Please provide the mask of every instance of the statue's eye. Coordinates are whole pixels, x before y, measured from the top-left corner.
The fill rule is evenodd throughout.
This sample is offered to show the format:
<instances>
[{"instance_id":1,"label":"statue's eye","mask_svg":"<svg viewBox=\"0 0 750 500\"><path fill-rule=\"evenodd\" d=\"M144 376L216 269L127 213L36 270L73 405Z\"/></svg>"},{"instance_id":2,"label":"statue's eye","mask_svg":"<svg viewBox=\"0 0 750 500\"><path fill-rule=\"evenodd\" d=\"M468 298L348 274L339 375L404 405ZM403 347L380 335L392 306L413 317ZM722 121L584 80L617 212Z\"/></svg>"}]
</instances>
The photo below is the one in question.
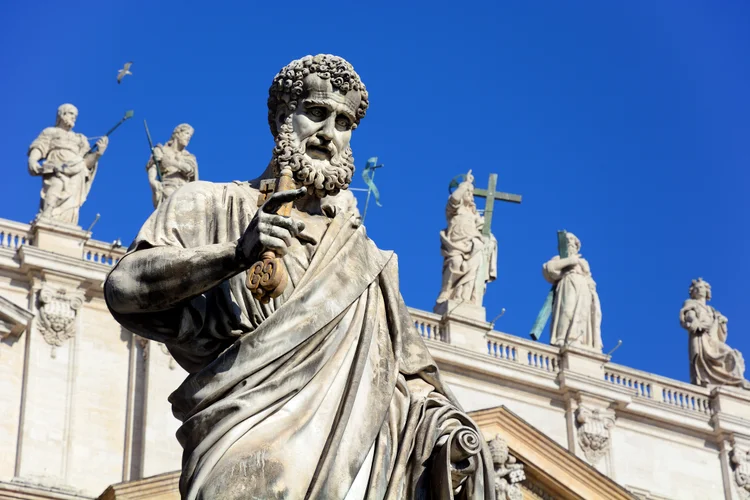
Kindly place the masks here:
<instances>
[{"instance_id":1,"label":"statue's eye","mask_svg":"<svg viewBox=\"0 0 750 500\"><path fill-rule=\"evenodd\" d=\"M324 108L320 107L314 107L308 109L308 114L315 118L323 119L326 115L326 111Z\"/></svg>"},{"instance_id":2,"label":"statue's eye","mask_svg":"<svg viewBox=\"0 0 750 500\"><path fill-rule=\"evenodd\" d=\"M344 115L339 115L336 120L336 125L339 130L346 130L350 129L351 125L351 120L350 122L349 118Z\"/></svg>"}]
</instances>

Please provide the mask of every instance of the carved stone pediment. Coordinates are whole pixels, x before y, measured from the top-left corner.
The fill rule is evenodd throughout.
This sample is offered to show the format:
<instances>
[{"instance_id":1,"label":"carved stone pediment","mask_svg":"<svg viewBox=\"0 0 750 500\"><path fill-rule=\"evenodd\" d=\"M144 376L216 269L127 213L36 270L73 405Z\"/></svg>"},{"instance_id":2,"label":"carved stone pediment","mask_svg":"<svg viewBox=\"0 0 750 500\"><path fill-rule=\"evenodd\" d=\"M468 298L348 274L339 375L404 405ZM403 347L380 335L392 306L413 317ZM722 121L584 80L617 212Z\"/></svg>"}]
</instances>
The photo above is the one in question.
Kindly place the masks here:
<instances>
[{"instance_id":1,"label":"carved stone pediment","mask_svg":"<svg viewBox=\"0 0 750 500\"><path fill-rule=\"evenodd\" d=\"M27 327L29 322L33 317L33 313L3 297L0 297L0 340L10 337L20 337Z\"/></svg>"},{"instance_id":2,"label":"carved stone pediment","mask_svg":"<svg viewBox=\"0 0 750 500\"><path fill-rule=\"evenodd\" d=\"M75 332L78 311L83 304L83 292L76 290L72 291L61 288L56 289L45 287L39 291L39 329L47 343L52 346L51 357L56 357L56 348L62 345L64 341L73 336Z\"/></svg>"}]
</instances>

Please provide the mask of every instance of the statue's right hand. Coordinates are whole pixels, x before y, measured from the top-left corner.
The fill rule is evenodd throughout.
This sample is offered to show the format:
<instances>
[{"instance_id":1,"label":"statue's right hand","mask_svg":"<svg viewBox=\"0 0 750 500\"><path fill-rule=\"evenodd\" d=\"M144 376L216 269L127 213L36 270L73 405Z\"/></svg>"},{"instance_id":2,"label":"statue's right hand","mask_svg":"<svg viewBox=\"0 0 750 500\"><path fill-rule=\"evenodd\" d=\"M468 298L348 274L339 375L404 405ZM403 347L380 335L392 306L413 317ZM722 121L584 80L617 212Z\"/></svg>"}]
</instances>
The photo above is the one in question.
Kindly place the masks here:
<instances>
[{"instance_id":1,"label":"statue's right hand","mask_svg":"<svg viewBox=\"0 0 750 500\"><path fill-rule=\"evenodd\" d=\"M304 228L304 223L293 218L275 214L283 204L296 200L306 194L306 187L298 189L274 193L257 212L237 244L237 254L243 264L249 266L256 262L264 249L273 250L277 255L282 256L286 254L287 249Z\"/></svg>"},{"instance_id":2,"label":"statue's right hand","mask_svg":"<svg viewBox=\"0 0 750 500\"><path fill-rule=\"evenodd\" d=\"M161 148L156 147L158 148L154 148L153 153L153 157L156 162L161 162L163 158L163 153L161 149Z\"/></svg>"},{"instance_id":3,"label":"statue's right hand","mask_svg":"<svg viewBox=\"0 0 750 500\"><path fill-rule=\"evenodd\" d=\"M41 165L36 161L32 159L29 159L28 164L28 169L30 174L33 175L40 175L44 173L44 167Z\"/></svg>"}]
</instances>

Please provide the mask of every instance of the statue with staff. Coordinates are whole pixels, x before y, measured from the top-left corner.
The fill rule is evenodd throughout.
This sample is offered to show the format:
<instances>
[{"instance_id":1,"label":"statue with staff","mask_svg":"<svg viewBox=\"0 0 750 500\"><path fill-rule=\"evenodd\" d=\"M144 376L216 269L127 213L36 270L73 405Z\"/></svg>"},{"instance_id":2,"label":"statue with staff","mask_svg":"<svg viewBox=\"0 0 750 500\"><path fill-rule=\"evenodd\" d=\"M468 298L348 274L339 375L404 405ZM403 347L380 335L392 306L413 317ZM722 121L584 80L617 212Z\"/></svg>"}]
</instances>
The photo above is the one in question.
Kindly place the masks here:
<instances>
[{"instance_id":1,"label":"statue with staff","mask_svg":"<svg viewBox=\"0 0 750 500\"><path fill-rule=\"evenodd\" d=\"M175 191L184 185L198 180L198 166L196 157L186 149L194 133L193 127L186 123L178 125L173 131L170 139L164 144L153 145L148 127L144 119L144 124L151 151L151 155L146 166L149 181L152 191L152 201L155 208Z\"/></svg>"},{"instance_id":2,"label":"statue with staff","mask_svg":"<svg viewBox=\"0 0 750 500\"><path fill-rule=\"evenodd\" d=\"M45 128L28 148L28 168L30 175L42 177L42 184L40 210L36 217L77 226L80 208L86 200L95 176L99 160L108 147L108 136L134 114L129 110L123 118L91 147L85 135L72 131L78 116L78 110L73 104L63 104L58 108L55 126Z\"/></svg>"}]
</instances>

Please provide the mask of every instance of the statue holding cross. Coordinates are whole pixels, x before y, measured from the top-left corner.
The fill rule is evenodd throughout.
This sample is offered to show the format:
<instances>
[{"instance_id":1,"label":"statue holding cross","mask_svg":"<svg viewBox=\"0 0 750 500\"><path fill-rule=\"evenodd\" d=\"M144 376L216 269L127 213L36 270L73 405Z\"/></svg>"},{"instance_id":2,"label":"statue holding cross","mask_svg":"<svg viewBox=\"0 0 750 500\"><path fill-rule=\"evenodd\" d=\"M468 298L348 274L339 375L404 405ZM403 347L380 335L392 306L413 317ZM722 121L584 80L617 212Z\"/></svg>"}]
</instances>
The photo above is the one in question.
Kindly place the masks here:
<instances>
[{"instance_id":1,"label":"statue holding cross","mask_svg":"<svg viewBox=\"0 0 750 500\"><path fill-rule=\"evenodd\" d=\"M495 200L521 203L521 196L496 191L497 174L491 174L487 190L474 188L474 178L470 171L466 174L454 179L449 188L451 193L446 208L447 228L440 233L441 243L441 252L444 258L442 288L434 310L439 313L448 313L460 305L474 306L478 314L484 315L482 303L487 283L496 279L497 242L491 231L491 224ZM478 211L474 200L475 196L487 198L483 215Z\"/></svg>"}]
</instances>

